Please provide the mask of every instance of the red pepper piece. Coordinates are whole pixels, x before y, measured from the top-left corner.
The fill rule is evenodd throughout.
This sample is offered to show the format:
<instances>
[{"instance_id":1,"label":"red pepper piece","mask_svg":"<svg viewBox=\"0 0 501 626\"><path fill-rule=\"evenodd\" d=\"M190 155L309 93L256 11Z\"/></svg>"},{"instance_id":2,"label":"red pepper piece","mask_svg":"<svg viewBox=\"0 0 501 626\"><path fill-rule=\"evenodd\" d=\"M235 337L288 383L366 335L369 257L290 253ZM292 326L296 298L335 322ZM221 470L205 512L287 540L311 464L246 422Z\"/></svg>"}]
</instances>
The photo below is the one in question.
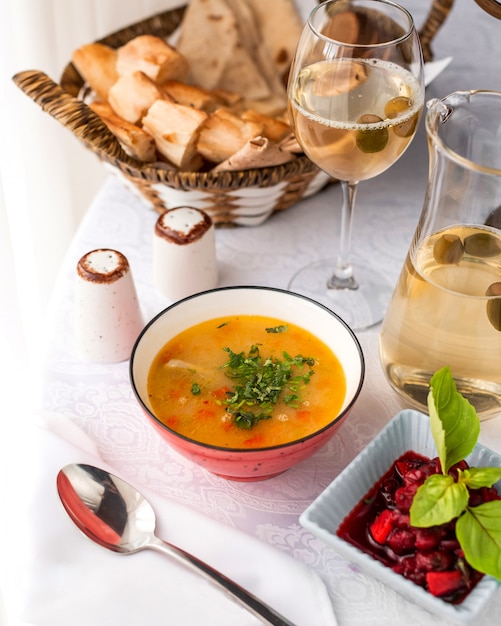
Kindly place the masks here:
<instances>
[{"instance_id":1,"label":"red pepper piece","mask_svg":"<svg viewBox=\"0 0 501 626\"><path fill-rule=\"evenodd\" d=\"M388 509L384 509L376 518L370 527L370 532L374 540L379 544L384 545L388 537L394 526L394 521L392 512Z\"/></svg>"},{"instance_id":2,"label":"red pepper piece","mask_svg":"<svg viewBox=\"0 0 501 626\"><path fill-rule=\"evenodd\" d=\"M465 586L465 584L462 573L458 570L452 570L454 571L431 572L427 572L426 576L426 580L429 592L435 596L448 596L453 594Z\"/></svg>"},{"instance_id":3,"label":"red pepper piece","mask_svg":"<svg viewBox=\"0 0 501 626\"><path fill-rule=\"evenodd\" d=\"M407 473L416 469L419 465L414 460L406 459L398 459L394 464L395 469L399 476L403 478Z\"/></svg>"}]
</instances>

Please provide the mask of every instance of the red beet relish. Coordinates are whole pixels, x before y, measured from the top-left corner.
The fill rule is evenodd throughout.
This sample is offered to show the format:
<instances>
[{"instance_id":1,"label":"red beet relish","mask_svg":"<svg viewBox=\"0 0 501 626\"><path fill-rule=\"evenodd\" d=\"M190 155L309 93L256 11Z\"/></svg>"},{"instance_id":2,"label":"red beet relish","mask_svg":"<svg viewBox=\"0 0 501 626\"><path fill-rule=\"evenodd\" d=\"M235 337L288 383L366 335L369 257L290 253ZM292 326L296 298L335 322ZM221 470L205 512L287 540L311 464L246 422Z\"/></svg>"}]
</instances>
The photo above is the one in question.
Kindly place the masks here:
<instances>
[{"instance_id":1,"label":"red beet relish","mask_svg":"<svg viewBox=\"0 0 501 626\"><path fill-rule=\"evenodd\" d=\"M439 458L430 459L409 450L396 460L388 471L369 491L342 522L337 532L340 537L393 570L446 601L455 604L460 604L482 577L481 573L469 566L455 536L455 520L443 525L426 528L411 527L409 519L409 510L415 493L427 476L441 472ZM494 488L470 490L469 506L474 506L500 497ZM468 464L464 460L451 468L449 474L457 477L457 468L466 469Z\"/></svg>"}]
</instances>

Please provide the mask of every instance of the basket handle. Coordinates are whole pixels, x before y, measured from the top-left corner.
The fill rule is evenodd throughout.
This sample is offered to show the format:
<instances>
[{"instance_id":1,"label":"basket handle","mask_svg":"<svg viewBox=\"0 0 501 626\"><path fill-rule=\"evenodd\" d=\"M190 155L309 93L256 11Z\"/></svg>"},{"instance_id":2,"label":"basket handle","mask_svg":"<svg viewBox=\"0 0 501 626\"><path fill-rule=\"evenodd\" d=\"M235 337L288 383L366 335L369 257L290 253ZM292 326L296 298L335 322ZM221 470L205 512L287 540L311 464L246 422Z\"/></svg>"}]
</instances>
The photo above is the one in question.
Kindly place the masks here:
<instances>
[{"instance_id":1,"label":"basket handle","mask_svg":"<svg viewBox=\"0 0 501 626\"><path fill-rule=\"evenodd\" d=\"M27 70L15 74L12 79L17 86L46 112L74 133L78 139L104 159L113 163L119 161L135 168L140 168L142 164L127 154L118 141L97 114L81 100L69 94L44 73L37 70Z\"/></svg>"},{"instance_id":2,"label":"basket handle","mask_svg":"<svg viewBox=\"0 0 501 626\"><path fill-rule=\"evenodd\" d=\"M426 19L419 32L423 53L424 61L428 62L433 60L433 53L431 47L431 43L437 32L447 17L455 0L433 0L433 2Z\"/></svg>"}]
</instances>

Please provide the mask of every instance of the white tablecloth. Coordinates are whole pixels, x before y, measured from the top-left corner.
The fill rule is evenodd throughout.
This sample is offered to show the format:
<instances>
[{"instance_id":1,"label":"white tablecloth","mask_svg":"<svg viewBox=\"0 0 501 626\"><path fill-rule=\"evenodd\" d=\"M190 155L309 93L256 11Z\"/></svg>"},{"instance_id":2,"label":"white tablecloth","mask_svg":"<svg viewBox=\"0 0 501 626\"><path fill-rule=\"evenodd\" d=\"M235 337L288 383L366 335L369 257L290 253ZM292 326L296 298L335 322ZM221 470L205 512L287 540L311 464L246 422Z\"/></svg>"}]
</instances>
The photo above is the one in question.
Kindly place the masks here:
<instances>
[{"instance_id":1,"label":"white tablecloth","mask_svg":"<svg viewBox=\"0 0 501 626\"><path fill-rule=\"evenodd\" d=\"M316 571L327 584L340 626L377 625L397 626L401 624L445 626L444 622L402 599L397 593L364 575L299 526L298 517L305 508L406 403L391 390L384 377L378 358L378 327L358 334L366 359L366 378L363 391L348 420L327 446L295 468L271 480L252 483L230 482L212 475L171 451L145 420L129 388L128 362L105 366L83 363L76 354L73 341L75 267L80 257L94 248L107 247L119 250L128 258L146 320L169 304L152 287L152 228L157 217L117 180L110 178L91 206L68 253L53 299L49 315L47 360L44 370L39 419L57 429L67 420L76 425L93 441L101 458L128 481L273 546ZM285 288L290 277L301 265L335 252L339 222L341 195L339 186L331 186L320 193L273 217L257 228L217 229L217 249L221 285L258 284ZM400 161L386 173L359 186L354 233L354 250L372 260L394 283L400 270L421 210L426 186L428 157L423 123L418 136ZM456 89L484 88L501 90L499 67L501 24L481 11L472 0L459 0L433 46L437 57L453 55L452 65L428 88L427 97L444 96ZM501 418L482 423L481 442L501 453ZM482 623L487 626L501 623L501 592ZM423 5L415 0L403 3L423 16Z\"/></svg>"}]
</instances>

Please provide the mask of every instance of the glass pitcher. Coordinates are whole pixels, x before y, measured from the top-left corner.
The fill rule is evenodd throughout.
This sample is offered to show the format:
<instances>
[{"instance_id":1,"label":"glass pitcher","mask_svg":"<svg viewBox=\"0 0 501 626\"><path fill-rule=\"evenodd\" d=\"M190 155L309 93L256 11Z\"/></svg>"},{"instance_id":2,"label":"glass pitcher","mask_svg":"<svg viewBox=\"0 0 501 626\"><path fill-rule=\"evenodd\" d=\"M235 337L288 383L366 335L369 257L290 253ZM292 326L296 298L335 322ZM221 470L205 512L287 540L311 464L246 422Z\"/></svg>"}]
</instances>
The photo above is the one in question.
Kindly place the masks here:
<instances>
[{"instance_id":1,"label":"glass pitcher","mask_svg":"<svg viewBox=\"0 0 501 626\"><path fill-rule=\"evenodd\" d=\"M426 412L430 378L437 369L449 365L458 389L475 407L481 420L501 413L501 93L486 91L460 91L440 100L434 99L427 103L426 126L429 150L429 177L423 210L409 251L384 319L380 335L380 357L386 375L391 385L415 407Z\"/></svg>"}]
</instances>

